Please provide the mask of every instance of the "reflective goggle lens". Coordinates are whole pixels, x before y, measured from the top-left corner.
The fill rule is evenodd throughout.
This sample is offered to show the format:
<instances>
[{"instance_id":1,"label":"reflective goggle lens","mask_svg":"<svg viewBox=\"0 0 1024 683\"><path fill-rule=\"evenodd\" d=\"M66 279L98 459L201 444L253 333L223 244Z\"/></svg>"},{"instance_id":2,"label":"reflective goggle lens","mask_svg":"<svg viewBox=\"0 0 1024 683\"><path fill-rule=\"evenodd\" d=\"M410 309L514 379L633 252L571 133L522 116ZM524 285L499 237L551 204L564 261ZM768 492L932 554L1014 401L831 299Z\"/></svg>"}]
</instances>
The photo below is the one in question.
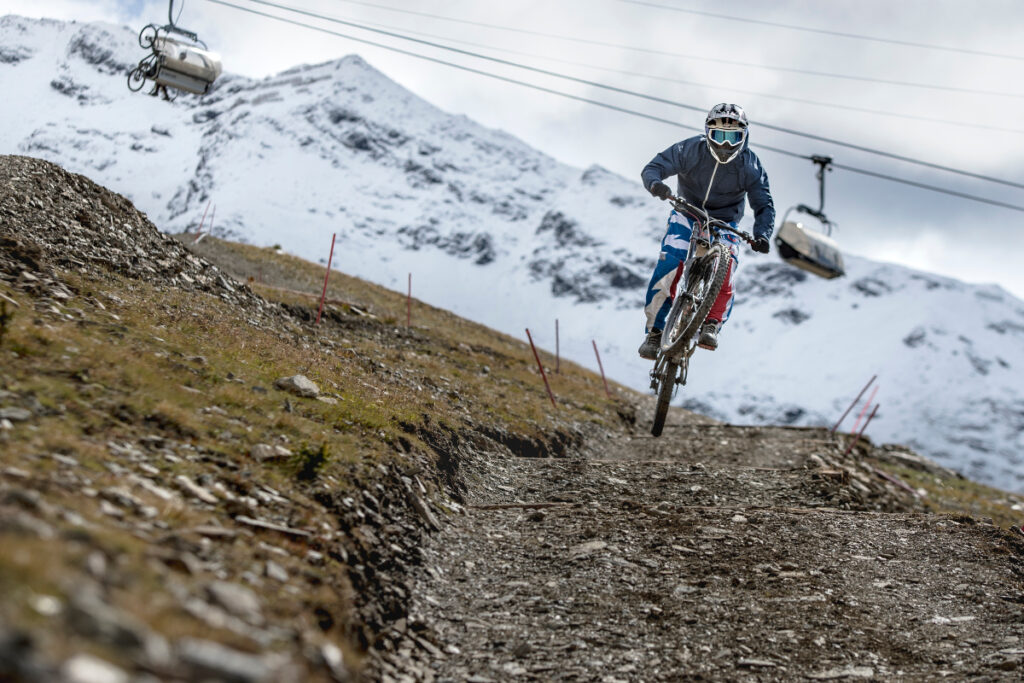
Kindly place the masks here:
<instances>
[{"instance_id":1,"label":"reflective goggle lens","mask_svg":"<svg viewBox=\"0 0 1024 683\"><path fill-rule=\"evenodd\" d=\"M733 145L739 144L742 140L744 131L740 130L710 129L710 136L712 141L718 143L723 143Z\"/></svg>"}]
</instances>

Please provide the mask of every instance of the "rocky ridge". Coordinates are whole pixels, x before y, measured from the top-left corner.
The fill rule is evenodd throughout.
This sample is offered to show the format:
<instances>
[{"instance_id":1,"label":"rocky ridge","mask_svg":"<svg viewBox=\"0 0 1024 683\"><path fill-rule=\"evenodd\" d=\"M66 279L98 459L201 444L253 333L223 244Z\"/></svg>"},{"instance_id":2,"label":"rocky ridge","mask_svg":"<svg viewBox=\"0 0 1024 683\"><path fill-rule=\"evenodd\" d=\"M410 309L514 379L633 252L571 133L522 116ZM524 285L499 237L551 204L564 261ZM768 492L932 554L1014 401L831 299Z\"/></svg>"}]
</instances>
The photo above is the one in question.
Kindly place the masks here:
<instances>
[{"instance_id":1,"label":"rocky ridge","mask_svg":"<svg viewBox=\"0 0 1024 683\"><path fill-rule=\"evenodd\" d=\"M0 679L74 682L148 680L286 681L315 680L676 680L681 677L827 680L951 676L1015 680L1024 664L1017 608L1024 597L1024 535L977 516L998 510L1002 526L1024 508L1024 500L997 492L941 516L941 492L980 491L949 471L909 452L812 429L735 427L677 410L662 440L641 436L651 405L623 388L605 402L599 379L565 362L554 380L560 408L551 416L527 346L416 303L417 326L402 328L389 321L405 299L335 273L322 328L313 328L313 300L297 294L323 272L267 251L207 239L188 249L161 234L127 202L84 179L36 159L0 156L0 544L0 591L11 597L0 606Z\"/></svg>"}]
</instances>

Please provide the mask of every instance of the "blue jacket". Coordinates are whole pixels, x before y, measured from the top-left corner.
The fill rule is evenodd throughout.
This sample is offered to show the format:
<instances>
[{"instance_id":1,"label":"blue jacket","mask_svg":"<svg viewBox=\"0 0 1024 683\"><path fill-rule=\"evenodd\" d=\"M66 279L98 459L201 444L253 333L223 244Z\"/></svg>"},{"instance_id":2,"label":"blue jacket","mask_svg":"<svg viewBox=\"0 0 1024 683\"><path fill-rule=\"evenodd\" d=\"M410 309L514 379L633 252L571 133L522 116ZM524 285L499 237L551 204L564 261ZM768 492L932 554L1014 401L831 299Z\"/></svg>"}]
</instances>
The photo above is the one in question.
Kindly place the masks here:
<instances>
[{"instance_id":1,"label":"blue jacket","mask_svg":"<svg viewBox=\"0 0 1024 683\"><path fill-rule=\"evenodd\" d=\"M753 236L769 238L773 232L775 212L767 175L758 158L746 145L740 155L727 164L720 164L711 153L702 134L683 140L660 153L646 165L642 172L643 185L649 190L654 183L673 175L678 175L678 194L693 204L706 208L711 216L727 222L738 222L744 213L744 197L748 199L755 216Z\"/></svg>"}]
</instances>

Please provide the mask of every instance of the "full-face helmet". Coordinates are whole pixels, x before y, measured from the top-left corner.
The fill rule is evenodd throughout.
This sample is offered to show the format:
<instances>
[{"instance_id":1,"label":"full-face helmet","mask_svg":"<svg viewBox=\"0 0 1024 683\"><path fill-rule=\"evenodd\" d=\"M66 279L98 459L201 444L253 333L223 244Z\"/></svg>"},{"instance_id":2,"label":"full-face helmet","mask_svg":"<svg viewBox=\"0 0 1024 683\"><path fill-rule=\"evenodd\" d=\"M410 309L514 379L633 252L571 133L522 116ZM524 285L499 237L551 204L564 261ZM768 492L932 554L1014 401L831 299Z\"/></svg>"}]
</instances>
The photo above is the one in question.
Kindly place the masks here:
<instances>
[{"instance_id":1,"label":"full-face helmet","mask_svg":"<svg viewBox=\"0 0 1024 683\"><path fill-rule=\"evenodd\" d=\"M746 114L742 107L735 104L721 103L712 108L707 115L705 123L705 135L709 149L714 157L721 163L728 163L738 156L743 149L747 134L748 122Z\"/></svg>"}]
</instances>

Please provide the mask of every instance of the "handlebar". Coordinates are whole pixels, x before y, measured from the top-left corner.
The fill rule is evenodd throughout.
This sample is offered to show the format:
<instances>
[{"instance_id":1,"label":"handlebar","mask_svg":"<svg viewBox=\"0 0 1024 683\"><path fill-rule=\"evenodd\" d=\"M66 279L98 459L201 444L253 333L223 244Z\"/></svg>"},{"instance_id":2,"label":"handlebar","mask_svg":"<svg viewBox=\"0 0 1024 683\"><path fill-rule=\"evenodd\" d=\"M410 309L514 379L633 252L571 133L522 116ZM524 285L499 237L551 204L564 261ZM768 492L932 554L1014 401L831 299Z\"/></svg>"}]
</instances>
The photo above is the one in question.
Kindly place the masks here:
<instances>
[{"instance_id":1,"label":"handlebar","mask_svg":"<svg viewBox=\"0 0 1024 683\"><path fill-rule=\"evenodd\" d=\"M755 241L754 237L748 233L738 229L719 219L710 217L706 210L693 204L682 198L671 194L666 198L675 209L680 212L689 215L699 222L701 222L710 227L713 227L730 232L736 235L752 246Z\"/></svg>"}]
</instances>

